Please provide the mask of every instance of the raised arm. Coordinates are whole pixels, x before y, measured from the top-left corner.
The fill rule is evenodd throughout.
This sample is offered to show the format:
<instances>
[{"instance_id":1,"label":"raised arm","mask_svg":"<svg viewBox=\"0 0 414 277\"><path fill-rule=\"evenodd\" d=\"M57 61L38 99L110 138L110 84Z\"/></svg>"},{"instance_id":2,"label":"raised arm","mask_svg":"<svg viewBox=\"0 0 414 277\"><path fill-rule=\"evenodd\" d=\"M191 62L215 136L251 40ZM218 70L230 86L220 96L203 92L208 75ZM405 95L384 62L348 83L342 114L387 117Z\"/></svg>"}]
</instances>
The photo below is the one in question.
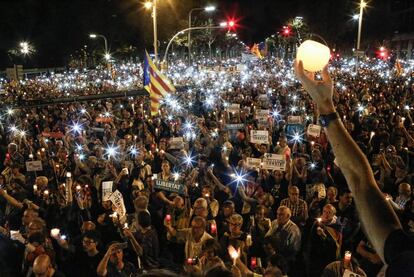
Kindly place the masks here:
<instances>
[{"instance_id":1,"label":"raised arm","mask_svg":"<svg viewBox=\"0 0 414 277\"><path fill-rule=\"evenodd\" d=\"M330 143L332 147L338 164L342 171L353 194L360 217L369 238L377 252L384 262L384 245L386 240L390 233L398 229L402 228L395 213L387 202L376 183L372 170L366 157L346 130L339 117L331 121L325 129ZM336 112L332 99L333 91L333 82L329 74L327 66L323 69L322 75L323 81L315 81L313 73L305 72L301 61L296 61L295 66L296 74L303 86L310 95L316 104L321 115L325 115Z\"/></svg>"}]
</instances>

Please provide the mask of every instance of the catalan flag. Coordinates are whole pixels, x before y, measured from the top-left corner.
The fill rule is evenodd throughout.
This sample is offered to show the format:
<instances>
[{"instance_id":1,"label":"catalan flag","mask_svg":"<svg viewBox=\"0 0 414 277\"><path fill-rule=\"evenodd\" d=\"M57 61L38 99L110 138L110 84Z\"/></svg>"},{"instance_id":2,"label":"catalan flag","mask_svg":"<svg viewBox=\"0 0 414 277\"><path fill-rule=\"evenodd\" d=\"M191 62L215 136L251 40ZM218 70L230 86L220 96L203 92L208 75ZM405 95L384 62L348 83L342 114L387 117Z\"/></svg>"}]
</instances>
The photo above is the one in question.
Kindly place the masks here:
<instances>
[{"instance_id":1,"label":"catalan flag","mask_svg":"<svg viewBox=\"0 0 414 277\"><path fill-rule=\"evenodd\" d=\"M158 115L159 105L160 99L169 93L175 92L176 90L174 86L168 81L167 77L160 72L155 65L151 59L147 51L144 60L144 88L150 93L151 107L151 115Z\"/></svg>"},{"instance_id":2,"label":"catalan flag","mask_svg":"<svg viewBox=\"0 0 414 277\"><path fill-rule=\"evenodd\" d=\"M396 71L396 75L399 76L403 73L404 70L403 69L401 64L399 60L397 58L395 65Z\"/></svg>"},{"instance_id":3,"label":"catalan flag","mask_svg":"<svg viewBox=\"0 0 414 277\"><path fill-rule=\"evenodd\" d=\"M259 49L259 48L258 44L255 43L252 47L250 51L251 51L252 54L256 56L260 59L263 59L263 57Z\"/></svg>"}]
</instances>

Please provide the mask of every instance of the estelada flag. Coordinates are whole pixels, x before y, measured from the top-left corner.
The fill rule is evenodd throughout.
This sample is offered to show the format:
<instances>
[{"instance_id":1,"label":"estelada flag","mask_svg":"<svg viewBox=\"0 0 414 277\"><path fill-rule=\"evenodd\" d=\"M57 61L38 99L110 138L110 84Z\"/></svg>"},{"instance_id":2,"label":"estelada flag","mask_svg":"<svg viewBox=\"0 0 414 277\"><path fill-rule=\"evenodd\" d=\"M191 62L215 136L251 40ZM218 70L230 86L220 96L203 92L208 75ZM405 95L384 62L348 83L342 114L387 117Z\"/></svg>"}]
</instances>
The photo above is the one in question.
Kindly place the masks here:
<instances>
[{"instance_id":1,"label":"estelada flag","mask_svg":"<svg viewBox=\"0 0 414 277\"><path fill-rule=\"evenodd\" d=\"M396 70L397 77L398 76L400 76L402 74L403 70L403 69L399 60L397 59L395 64Z\"/></svg>"},{"instance_id":2,"label":"estelada flag","mask_svg":"<svg viewBox=\"0 0 414 277\"><path fill-rule=\"evenodd\" d=\"M158 115L159 105L160 99L161 99L168 94L176 91L175 87L170 83L167 77L160 72L151 59L147 51L146 50L144 61L144 77L143 75L144 80L143 84L145 89L150 93L151 107L151 115Z\"/></svg>"}]
</instances>

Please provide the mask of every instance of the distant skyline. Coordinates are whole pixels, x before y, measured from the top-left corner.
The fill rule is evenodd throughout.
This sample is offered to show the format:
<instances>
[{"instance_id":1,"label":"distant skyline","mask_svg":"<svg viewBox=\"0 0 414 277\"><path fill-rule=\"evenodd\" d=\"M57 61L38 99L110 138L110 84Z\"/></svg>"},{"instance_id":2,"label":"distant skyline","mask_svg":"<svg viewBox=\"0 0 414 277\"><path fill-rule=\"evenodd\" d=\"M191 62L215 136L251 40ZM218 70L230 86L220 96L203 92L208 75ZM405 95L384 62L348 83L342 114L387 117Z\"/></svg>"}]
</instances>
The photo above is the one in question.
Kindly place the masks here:
<instances>
[{"instance_id":1,"label":"distant skyline","mask_svg":"<svg viewBox=\"0 0 414 277\"><path fill-rule=\"evenodd\" d=\"M19 42L26 40L33 43L37 52L24 62L27 67L41 67L62 66L67 62L69 55L87 45L90 49L100 47L99 42L90 40L87 34L94 32L105 34L108 38L111 49L132 45L140 51L151 47L152 25L150 14L142 8L143 1L131 0L61 0L57 1L41 0L5 0L0 2L2 13L0 20L0 70L20 61L13 58L7 51L17 47ZM357 12L359 1L343 0L291 0L287 1L269 0L241 0L237 1L227 0L210 1L172 0L159 0L160 4L159 13L160 17L159 26L160 40L164 41L186 24L189 8L203 6L208 3L216 4L219 11L210 15L217 22L230 17L235 18L238 22L237 34L248 45L261 41L280 30L287 20L296 16L302 16L312 31L321 35L332 45L339 48L343 46L350 47L355 44L357 28L357 23L352 21L352 14ZM397 13L401 10L414 8L413 0L370 0L364 15L362 39L364 47L372 47L386 39L390 39L395 32L401 33L414 31L411 14Z\"/></svg>"}]
</instances>

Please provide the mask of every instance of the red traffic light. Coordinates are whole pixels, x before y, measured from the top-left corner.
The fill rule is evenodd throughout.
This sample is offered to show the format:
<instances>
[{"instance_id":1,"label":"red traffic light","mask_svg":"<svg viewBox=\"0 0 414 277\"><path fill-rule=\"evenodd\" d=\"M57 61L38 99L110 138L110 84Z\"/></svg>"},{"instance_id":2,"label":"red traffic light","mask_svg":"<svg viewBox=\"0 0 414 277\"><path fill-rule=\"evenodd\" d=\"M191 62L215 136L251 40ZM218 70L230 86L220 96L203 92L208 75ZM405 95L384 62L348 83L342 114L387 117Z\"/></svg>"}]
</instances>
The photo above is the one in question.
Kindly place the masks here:
<instances>
[{"instance_id":1,"label":"red traffic light","mask_svg":"<svg viewBox=\"0 0 414 277\"><path fill-rule=\"evenodd\" d=\"M232 20L231 19L228 23L229 28L230 27L234 27L235 26L235 22Z\"/></svg>"},{"instance_id":2,"label":"red traffic light","mask_svg":"<svg viewBox=\"0 0 414 277\"><path fill-rule=\"evenodd\" d=\"M291 30L290 27L286 26L283 26L283 29L282 34L285 36L289 36L291 34Z\"/></svg>"}]
</instances>

